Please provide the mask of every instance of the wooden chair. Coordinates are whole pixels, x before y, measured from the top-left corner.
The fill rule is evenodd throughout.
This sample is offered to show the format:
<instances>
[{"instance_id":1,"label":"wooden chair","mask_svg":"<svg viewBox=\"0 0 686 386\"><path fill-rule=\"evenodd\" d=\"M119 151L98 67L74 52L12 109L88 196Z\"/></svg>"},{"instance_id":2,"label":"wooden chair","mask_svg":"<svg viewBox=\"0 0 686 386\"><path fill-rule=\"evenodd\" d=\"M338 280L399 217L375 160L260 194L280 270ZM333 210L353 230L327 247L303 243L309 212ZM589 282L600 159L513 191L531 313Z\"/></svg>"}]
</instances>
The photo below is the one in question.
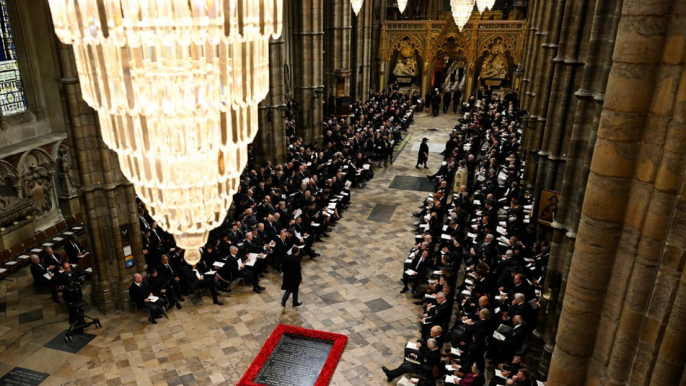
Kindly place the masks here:
<instances>
[{"instance_id":1,"label":"wooden chair","mask_svg":"<svg viewBox=\"0 0 686 386\"><path fill-rule=\"evenodd\" d=\"M56 227L54 226L47 228L45 231L46 234L48 239L50 239L58 233Z\"/></svg>"},{"instance_id":2,"label":"wooden chair","mask_svg":"<svg viewBox=\"0 0 686 386\"><path fill-rule=\"evenodd\" d=\"M74 226L77 222L76 218L72 216L71 216L66 219L66 221L67 227L70 228Z\"/></svg>"},{"instance_id":3,"label":"wooden chair","mask_svg":"<svg viewBox=\"0 0 686 386\"><path fill-rule=\"evenodd\" d=\"M60 221L60 222L56 224L56 228L58 233L61 233L67 229L68 227L66 223L66 221Z\"/></svg>"}]
</instances>

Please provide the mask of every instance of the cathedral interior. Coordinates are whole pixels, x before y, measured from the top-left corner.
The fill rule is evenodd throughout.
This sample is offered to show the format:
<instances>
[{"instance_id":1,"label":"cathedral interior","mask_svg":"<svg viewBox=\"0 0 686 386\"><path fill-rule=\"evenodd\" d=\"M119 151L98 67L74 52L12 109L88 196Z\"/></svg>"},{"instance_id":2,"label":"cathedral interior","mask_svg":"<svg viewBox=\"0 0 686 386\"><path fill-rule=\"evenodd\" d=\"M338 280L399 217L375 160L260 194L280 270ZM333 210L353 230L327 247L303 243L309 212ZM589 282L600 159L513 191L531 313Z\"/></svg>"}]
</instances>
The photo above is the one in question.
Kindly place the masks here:
<instances>
[{"instance_id":1,"label":"cathedral interior","mask_svg":"<svg viewBox=\"0 0 686 386\"><path fill-rule=\"evenodd\" d=\"M328 384L347 385L686 386L686 0L205 0L0 0L0 385L243 385L242 377L277 324L344 334L349 341ZM118 19L136 6L144 27L148 3L184 8L222 4L236 14L277 10L255 29L267 35L253 51L229 52L230 70L204 73L209 86L195 88L203 68L194 57L214 52L187 36L191 50L172 78L146 78L145 70L159 71L176 45L139 50ZM198 144L213 124L223 129L207 146L196 145L197 157L231 178L215 180L209 195L190 180L162 198L174 178L205 168L174 146ZM173 267L161 298L172 297L159 318L133 295L139 279L152 286L169 259ZM286 247L303 255L300 291L287 305ZM407 360L407 343L423 341L422 359L438 340L443 363L426 367ZM176 203L210 207L209 220L185 219ZM240 257L235 269L227 270L236 248L248 262L254 237L263 253L244 270ZM202 221L208 222L201 249L177 229L196 227ZM72 337L68 329L79 311L98 320ZM221 27L248 34L248 21L207 24L208 36ZM259 90L265 90L246 107L225 97ZM185 96L169 107L163 98L173 89ZM437 321L442 298L449 303L447 320ZM184 26L169 34L162 19L157 29L183 40ZM202 112L214 108L222 115L201 122ZM145 116L158 97L160 117ZM265 76L246 77L253 62ZM83 307L76 311L71 297L76 290ZM127 9L111 18L113 3ZM191 272L187 284L174 270ZM205 192L204 202L183 202ZM470 3L460 22L457 8ZM198 129L183 138L183 125ZM241 123L259 130L244 134ZM140 103L132 108L134 88Z\"/></svg>"}]
</instances>

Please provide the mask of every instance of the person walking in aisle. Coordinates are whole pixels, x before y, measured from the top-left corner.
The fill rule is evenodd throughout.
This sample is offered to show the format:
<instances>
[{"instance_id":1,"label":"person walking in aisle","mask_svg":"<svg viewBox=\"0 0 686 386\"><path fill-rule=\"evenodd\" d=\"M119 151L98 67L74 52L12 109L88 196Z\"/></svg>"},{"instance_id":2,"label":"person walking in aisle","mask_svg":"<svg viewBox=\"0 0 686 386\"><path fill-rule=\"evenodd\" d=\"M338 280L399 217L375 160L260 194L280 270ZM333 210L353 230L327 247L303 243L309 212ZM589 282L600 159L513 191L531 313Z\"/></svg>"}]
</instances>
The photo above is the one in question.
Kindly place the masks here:
<instances>
[{"instance_id":1,"label":"person walking in aisle","mask_svg":"<svg viewBox=\"0 0 686 386\"><path fill-rule=\"evenodd\" d=\"M427 142L428 142L428 138L423 138L420 147L418 155L418 160L416 166L416 168L420 168L420 165L423 164L425 169L428 169L427 162L428 161L429 149Z\"/></svg>"},{"instance_id":2,"label":"person walking in aisle","mask_svg":"<svg viewBox=\"0 0 686 386\"><path fill-rule=\"evenodd\" d=\"M298 301L298 295L299 287L302 282L300 249L296 246L291 249L291 254L286 254L282 259L283 281L281 289L286 291L285 292L281 303L284 308L286 303L292 292L293 296L293 307L298 307L304 303Z\"/></svg>"}]
</instances>

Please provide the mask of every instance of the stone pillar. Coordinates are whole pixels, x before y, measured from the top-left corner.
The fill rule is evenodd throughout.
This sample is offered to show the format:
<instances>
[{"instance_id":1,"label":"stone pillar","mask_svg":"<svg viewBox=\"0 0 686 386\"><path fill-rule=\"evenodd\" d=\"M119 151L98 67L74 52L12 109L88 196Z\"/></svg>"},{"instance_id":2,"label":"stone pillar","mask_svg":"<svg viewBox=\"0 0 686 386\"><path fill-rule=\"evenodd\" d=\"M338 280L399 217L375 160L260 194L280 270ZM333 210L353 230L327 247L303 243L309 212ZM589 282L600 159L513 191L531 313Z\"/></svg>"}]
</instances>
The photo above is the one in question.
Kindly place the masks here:
<instances>
[{"instance_id":1,"label":"stone pillar","mask_svg":"<svg viewBox=\"0 0 686 386\"><path fill-rule=\"evenodd\" d=\"M324 32L323 27L323 0L302 0L293 2L291 9L295 15L293 19L294 29L294 69L293 73L294 81L294 97L301 105L298 115L297 125L298 135L302 137L306 143L319 140L322 135L323 110L324 94L323 64L322 57Z\"/></svg>"},{"instance_id":2,"label":"stone pillar","mask_svg":"<svg viewBox=\"0 0 686 386\"><path fill-rule=\"evenodd\" d=\"M325 94L327 103L327 113L335 114L336 110L335 105L335 99L340 96L350 96L351 50L351 15L354 15L350 2L350 0L329 0L324 10L325 26L325 86L326 90ZM361 10L359 15L354 17L359 19L363 11ZM333 106L328 106L329 102L333 102Z\"/></svg>"},{"instance_id":3,"label":"stone pillar","mask_svg":"<svg viewBox=\"0 0 686 386\"><path fill-rule=\"evenodd\" d=\"M368 2L372 13L371 17L373 26L371 34L372 38L371 47L372 47L371 78L371 89L380 90L384 86L378 86L383 84L381 69L382 65L382 54L380 50L383 50L385 46L385 28L384 23L386 19L386 12L387 0L375 0L371 1L365 1L362 9L366 9ZM366 94L364 99L366 101Z\"/></svg>"},{"instance_id":4,"label":"stone pillar","mask_svg":"<svg viewBox=\"0 0 686 386\"><path fill-rule=\"evenodd\" d=\"M254 141L258 162L271 161L274 165L285 163L286 159L285 116L285 100L286 96L284 67L285 63L285 44L283 33L279 39L271 39L269 47L270 65L270 89L267 96L259 105L259 123L260 129Z\"/></svg>"},{"instance_id":5,"label":"stone pillar","mask_svg":"<svg viewBox=\"0 0 686 386\"><path fill-rule=\"evenodd\" d=\"M351 80L350 95L355 102L355 100L363 102L367 100L369 91L371 84L371 79L373 59L377 56L377 51L373 51L372 33L373 13L374 1L365 1L359 15L352 20L351 48L350 52L351 56L350 60L351 66Z\"/></svg>"},{"instance_id":6,"label":"stone pillar","mask_svg":"<svg viewBox=\"0 0 686 386\"><path fill-rule=\"evenodd\" d=\"M641 1L625 0L609 79L594 150L573 257L571 263L548 381L551 385L599 385L605 373L602 369L615 344L623 355L633 356L636 346L623 344L625 337L615 335L619 324L631 336L644 322L642 314L622 312L624 296L638 306L645 304L646 292L642 283L628 282L636 256L646 253L645 262L650 262L656 245L647 240L642 244L641 229L658 239L664 228L657 219L663 216L663 202L650 209L650 179L655 179L655 141L653 128L643 131L652 105L664 108L662 95L668 100L673 93L664 86L676 84L669 80L669 72L657 71L661 60L672 1ZM638 372L650 377L649 364L642 362L633 370L630 360L622 362L629 365L618 372ZM649 277L645 269L641 269L644 279Z\"/></svg>"},{"instance_id":7,"label":"stone pillar","mask_svg":"<svg viewBox=\"0 0 686 386\"><path fill-rule=\"evenodd\" d=\"M59 78L66 115L67 139L74 161L72 167L78 187L81 211L85 214L84 221L89 241L89 249L93 263L92 288L92 303L98 307L101 312L108 313L123 309L130 310L130 299L128 292L132 274L145 269L133 186L121 174L115 153L106 148L102 140L95 112L83 100L78 82L72 48L58 43L61 65ZM124 255L124 246L130 246L135 258L135 267L125 268ZM130 239L125 243L124 238Z\"/></svg>"}]
</instances>

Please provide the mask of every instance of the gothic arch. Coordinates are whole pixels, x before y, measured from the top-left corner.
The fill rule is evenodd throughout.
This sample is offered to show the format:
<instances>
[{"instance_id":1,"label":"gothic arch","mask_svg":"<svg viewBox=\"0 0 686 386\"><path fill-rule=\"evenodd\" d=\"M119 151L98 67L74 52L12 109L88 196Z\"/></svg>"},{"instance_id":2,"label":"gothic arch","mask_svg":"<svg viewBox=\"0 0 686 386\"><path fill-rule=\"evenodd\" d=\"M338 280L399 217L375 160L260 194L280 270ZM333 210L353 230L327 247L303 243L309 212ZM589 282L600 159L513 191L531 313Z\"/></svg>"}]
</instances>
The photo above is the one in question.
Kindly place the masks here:
<instances>
[{"instance_id":1,"label":"gothic arch","mask_svg":"<svg viewBox=\"0 0 686 386\"><path fill-rule=\"evenodd\" d=\"M477 54L474 59L481 57L486 51L490 51L493 45L495 45L499 40L504 46L504 51L509 51L511 56L514 56L516 50L516 46L512 39L504 35L499 34L495 35L492 35L482 42L477 50Z\"/></svg>"},{"instance_id":2,"label":"gothic arch","mask_svg":"<svg viewBox=\"0 0 686 386\"><path fill-rule=\"evenodd\" d=\"M6 161L2 160L0 163L0 185L4 184L6 179L10 179L15 185L19 185L20 176L18 171L13 165Z\"/></svg>"},{"instance_id":3,"label":"gothic arch","mask_svg":"<svg viewBox=\"0 0 686 386\"><path fill-rule=\"evenodd\" d=\"M449 41L450 38L454 38L456 43L461 49L458 48L458 51L462 51L465 56L467 63L470 63L472 59L468 44L466 40L463 35L456 33L452 32L444 35L438 38L436 42L433 46L429 56L430 59L436 56L440 50L444 48L445 44Z\"/></svg>"},{"instance_id":4,"label":"gothic arch","mask_svg":"<svg viewBox=\"0 0 686 386\"><path fill-rule=\"evenodd\" d=\"M46 167L49 171L53 168L55 161L53 157L43 149L36 148L29 151L23 154L19 161L17 169L20 175L28 171L30 166L41 166Z\"/></svg>"},{"instance_id":5,"label":"gothic arch","mask_svg":"<svg viewBox=\"0 0 686 386\"><path fill-rule=\"evenodd\" d=\"M424 60L424 46L420 40L415 36L406 34L396 37L392 42L387 51L387 58L391 58L394 52L400 49L401 44L406 41L408 41L417 54Z\"/></svg>"}]
</instances>

